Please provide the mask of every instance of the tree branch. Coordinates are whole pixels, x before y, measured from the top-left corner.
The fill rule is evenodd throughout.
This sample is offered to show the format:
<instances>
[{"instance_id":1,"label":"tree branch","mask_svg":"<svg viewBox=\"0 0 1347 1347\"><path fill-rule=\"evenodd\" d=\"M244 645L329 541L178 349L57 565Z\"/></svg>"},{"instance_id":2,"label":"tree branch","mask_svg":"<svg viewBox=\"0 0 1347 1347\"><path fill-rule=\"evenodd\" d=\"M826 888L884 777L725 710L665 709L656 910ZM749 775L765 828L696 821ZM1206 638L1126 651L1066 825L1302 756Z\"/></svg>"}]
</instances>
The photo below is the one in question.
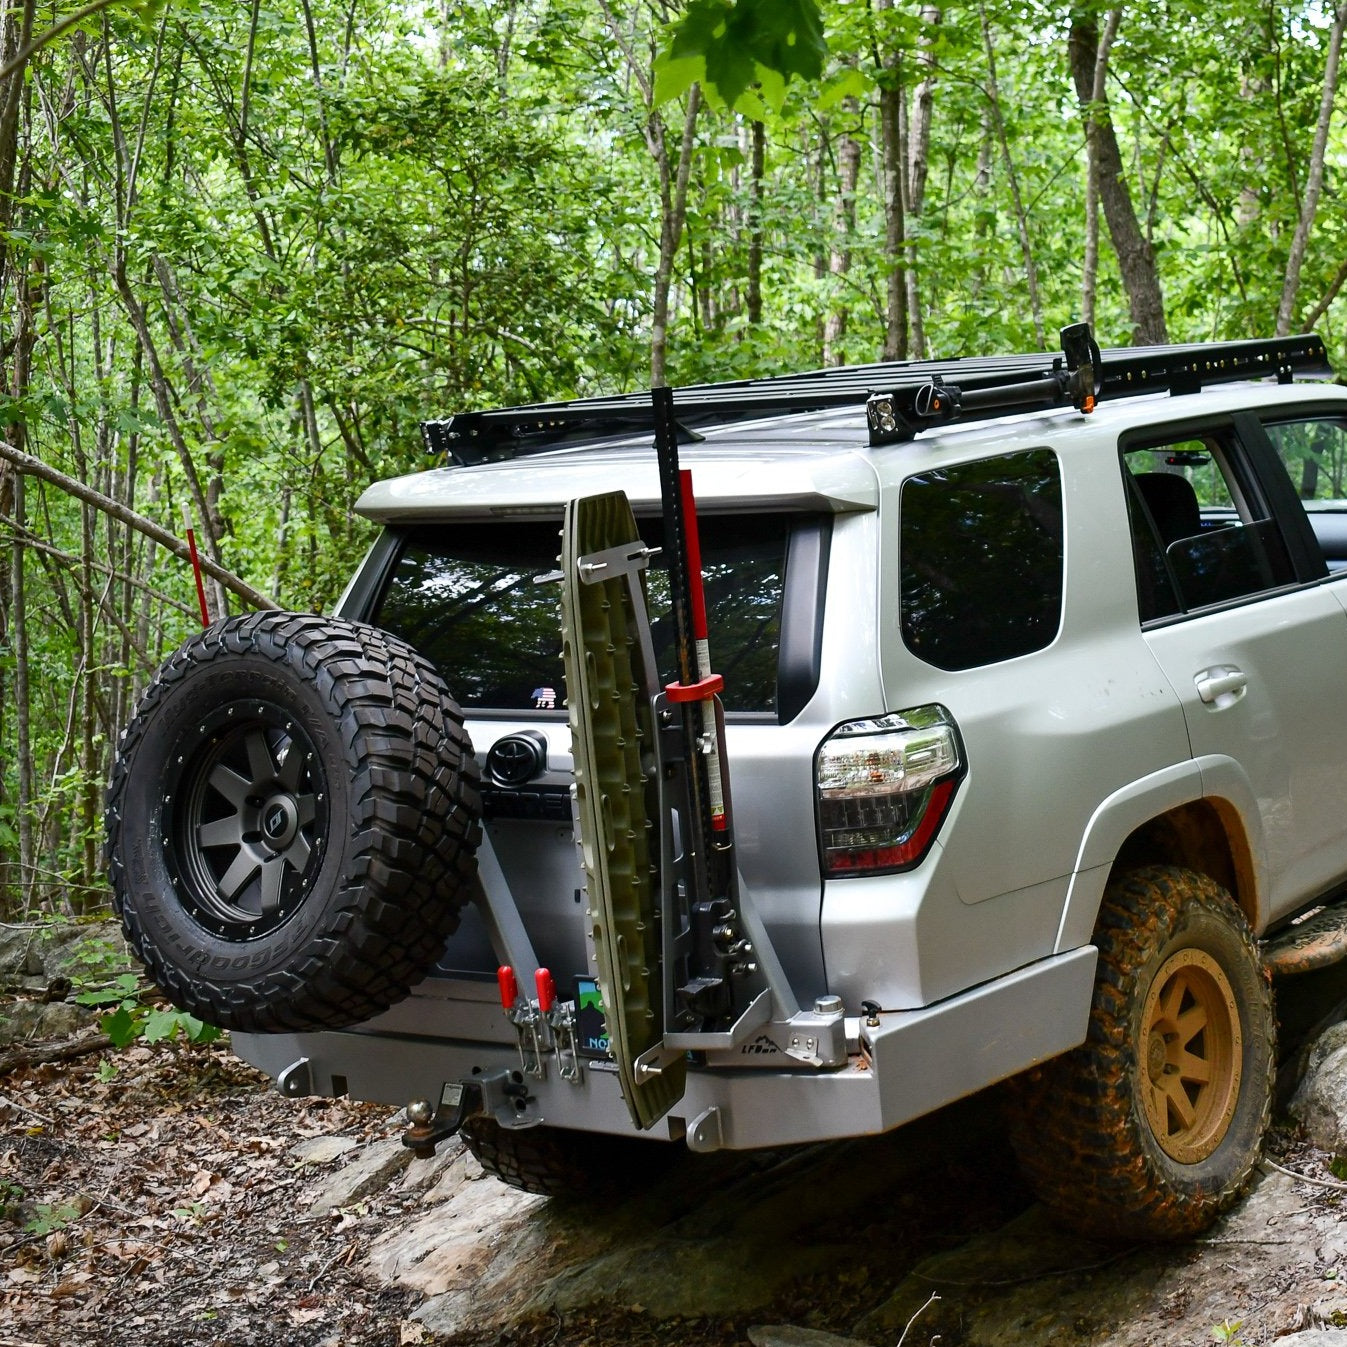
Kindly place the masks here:
<instances>
[{"instance_id":1,"label":"tree branch","mask_svg":"<svg viewBox=\"0 0 1347 1347\"><path fill-rule=\"evenodd\" d=\"M27 63L36 53L62 34L86 19L115 4L132 2L132 0L93 0L93 2L74 12L31 41L0 69L0 81L13 74Z\"/></svg>"},{"instance_id":2,"label":"tree branch","mask_svg":"<svg viewBox=\"0 0 1347 1347\"><path fill-rule=\"evenodd\" d=\"M1276 336L1288 335L1291 330L1302 268L1323 185L1327 144L1337 90L1338 70L1347 18L1347 3L1339 7L1329 38L1320 110L1314 138L1304 198L1288 257L1276 326Z\"/></svg>"},{"instance_id":3,"label":"tree branch","mask_svg":"<svg viewBox=\"0 0 1347 1347\"><path fill-rule=\"evenodd\" d=\"M68 494L94 507L149 537L183 560L190 560L189 545L153 521L52 467L35 457L23 452L4 442L0 442L0 458L12 463L20 472L49 482ZM254 608L275 609L279 604L207 556L200 557L201 569Z\"/></svg>"}]
</instances>

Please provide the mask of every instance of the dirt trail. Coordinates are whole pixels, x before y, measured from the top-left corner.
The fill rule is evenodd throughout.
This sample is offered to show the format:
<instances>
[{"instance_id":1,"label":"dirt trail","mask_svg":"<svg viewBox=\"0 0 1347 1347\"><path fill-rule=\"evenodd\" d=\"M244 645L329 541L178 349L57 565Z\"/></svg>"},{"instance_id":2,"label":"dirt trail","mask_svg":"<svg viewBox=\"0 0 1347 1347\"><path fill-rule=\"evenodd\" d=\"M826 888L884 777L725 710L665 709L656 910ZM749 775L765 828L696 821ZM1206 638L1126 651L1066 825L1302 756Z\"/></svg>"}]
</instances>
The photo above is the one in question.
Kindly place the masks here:
<instances>
[{"instance_id":1,"label":"dirt trail","mask_svg":"<svg viewBox=\"0 0 1347 1347\"><path fill-rule=\"evenodd\" d=\"M772 1341L753 1326L781 1323L892 1347L915 1316L905 1347L1199 1347L1220 1331L1251 1347L1309 1327L1347 1325L1347 1187L1287 1128L1274 1133L1269 1164L1251 1196L1200 1242L1167 1248L1114 1249L1061 1238L1030 1202L1002 1139L993 1097L984 1094L885 1137L774 1153L691 1157L650 1188L604 1203L561 1203L520 1194L484 1177L470 1156L451 1143L433 1162L413 1161L398 1142L403 1120L387 1106L283 1099L225 1048L158 1045L22 1069L0 1080L0 1347L393 1347L429 1343L564 1347L657 1343L702 1347ZM1288 1042L1342 988L1327 983L1285 999Z\"/></svg>"}]
</instances>

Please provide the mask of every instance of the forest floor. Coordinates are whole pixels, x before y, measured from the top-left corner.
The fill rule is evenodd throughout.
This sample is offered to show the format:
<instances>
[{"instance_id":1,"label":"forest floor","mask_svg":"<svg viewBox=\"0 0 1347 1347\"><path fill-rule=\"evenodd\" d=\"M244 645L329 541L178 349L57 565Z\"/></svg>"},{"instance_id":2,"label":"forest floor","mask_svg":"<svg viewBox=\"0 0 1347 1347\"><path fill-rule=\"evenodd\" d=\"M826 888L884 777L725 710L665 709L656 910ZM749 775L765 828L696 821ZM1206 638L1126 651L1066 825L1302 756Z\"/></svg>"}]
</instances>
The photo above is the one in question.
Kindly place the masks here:
<instances>
[{"instance_id":1,"label":"forest floor","mask_svg":"<svg viewBox=\"0 0 1347 1347\"><path fill-rule=\"evenodd\" d=\"M932 1343L1205 1344L1238 1318L1247 1326L1221 1339L1255 1345L1316 1324L1347 1322L1347 1235L1343 1192L1331 1177L1306 1186L1279 1171L1211 1239L1163 1251L1066 1248L1071 1276L1016 1266L1028 1247L1046 1248L1027 1197L978 1100L886 1138L811 1149L795 1159L727 1157L724 1172L658 1200L677 1211L662 1258L671 1264L690 1243L714 1246L727 1204L757 1228L746 1261L807 1261L750 1313L661 1315L619 1292L594 1303L522 1315L478 1331L440 1337L416 1316L426 1297L372 1273L374 1245L428 1217L424 1194L395 1177L340 1207L318 1204L312 1194L350 1155L390 1149L404 1125L399 1110L347 1101L287 1100L223 1045L159 1044L20 1069L0 1079L0 1347L486 1347L718 1347L768 1341L754 1325L785 1324L846 1334L869 1321L860 1338L891 1347L930 1285L946 1285L946 1313L934 1313L907 1337L907 1347ZM548 1202L515 1215L555 1242L584 1246L584 1228L622 1214L573 1213ZM1324 1161L1283 1132L1273 1140L1276 1164L1326 1176ZM763 1230L765 1214L810 1207L836 1213L836 1221ZM489 1179L468 1200L491 1204ZM876 1175L886 1164L904 1170L892 1183ZM770 1189L776 1207L752 1207Z\"/></svg>"}]
</instances>

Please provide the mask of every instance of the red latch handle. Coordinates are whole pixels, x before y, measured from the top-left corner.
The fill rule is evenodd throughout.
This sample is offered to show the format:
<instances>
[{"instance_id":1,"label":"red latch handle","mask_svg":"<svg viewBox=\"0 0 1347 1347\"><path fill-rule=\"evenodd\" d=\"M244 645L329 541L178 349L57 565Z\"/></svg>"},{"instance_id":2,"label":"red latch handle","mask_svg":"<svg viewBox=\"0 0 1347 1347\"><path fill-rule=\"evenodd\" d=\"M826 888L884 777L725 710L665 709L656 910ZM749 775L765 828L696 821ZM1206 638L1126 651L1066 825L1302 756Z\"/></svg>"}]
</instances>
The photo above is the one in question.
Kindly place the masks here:
<instances>
[{"instance_id":1,"label":"red latch handle","mask_svg":"<svg viewBox=\"0 0 1347 1347\"><path fill-rule=\"evenodd\" d=\"M512 1010L518 998L518 984L513 968L507 965L501 965L497 971L497 977L503 1009L507 1012Z\"/></svg>"},{"instance_id":2,"label":"red latch handle","mask_svg":"<svg viewBox=\"0 0 1347 1347\"><path fill-rule=\"evenodd\" d=\"M723 676L713 673L693 684L672 683L665 686L665 692L669 701L676 704L708 700L722 691L724 687Z\"/></svg>"},{"instance_id":3,"label":"red latch handle","mask_svg":"<svg viewBox=\"0 0 1347 1347\"><path fill-rule=\"evenodd\" d=\"M539 1009L541 1013L546 1014L552 1010L556 1000L556 989L553 977L548 968L539 968L535 975L535 981Z\"/></svg>"}]
</instances>

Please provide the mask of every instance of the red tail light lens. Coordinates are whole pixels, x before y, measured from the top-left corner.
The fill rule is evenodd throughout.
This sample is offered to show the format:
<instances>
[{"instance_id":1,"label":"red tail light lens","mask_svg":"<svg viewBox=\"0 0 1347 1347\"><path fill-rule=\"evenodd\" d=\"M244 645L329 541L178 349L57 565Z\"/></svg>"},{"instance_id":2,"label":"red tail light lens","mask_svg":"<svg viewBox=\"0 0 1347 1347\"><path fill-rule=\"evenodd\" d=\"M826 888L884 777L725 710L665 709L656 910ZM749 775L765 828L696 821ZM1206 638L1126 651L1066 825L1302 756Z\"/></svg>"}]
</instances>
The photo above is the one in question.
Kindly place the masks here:
<instances>
[{"instance_id":1,"label":"red tail light lens","mask_svg":"<svg viewBox=\"0 0 1347 1347\"><path fill-rule=\"evenodd\" d=\"M964 769L959 737L952 716L940 705L928 705L881 717L847 722L835 729L821 745L816 758L816 788L820 842L825 877L893 872L913 867L924 858L947 812Z\"/></svg>"}]
</instances>

